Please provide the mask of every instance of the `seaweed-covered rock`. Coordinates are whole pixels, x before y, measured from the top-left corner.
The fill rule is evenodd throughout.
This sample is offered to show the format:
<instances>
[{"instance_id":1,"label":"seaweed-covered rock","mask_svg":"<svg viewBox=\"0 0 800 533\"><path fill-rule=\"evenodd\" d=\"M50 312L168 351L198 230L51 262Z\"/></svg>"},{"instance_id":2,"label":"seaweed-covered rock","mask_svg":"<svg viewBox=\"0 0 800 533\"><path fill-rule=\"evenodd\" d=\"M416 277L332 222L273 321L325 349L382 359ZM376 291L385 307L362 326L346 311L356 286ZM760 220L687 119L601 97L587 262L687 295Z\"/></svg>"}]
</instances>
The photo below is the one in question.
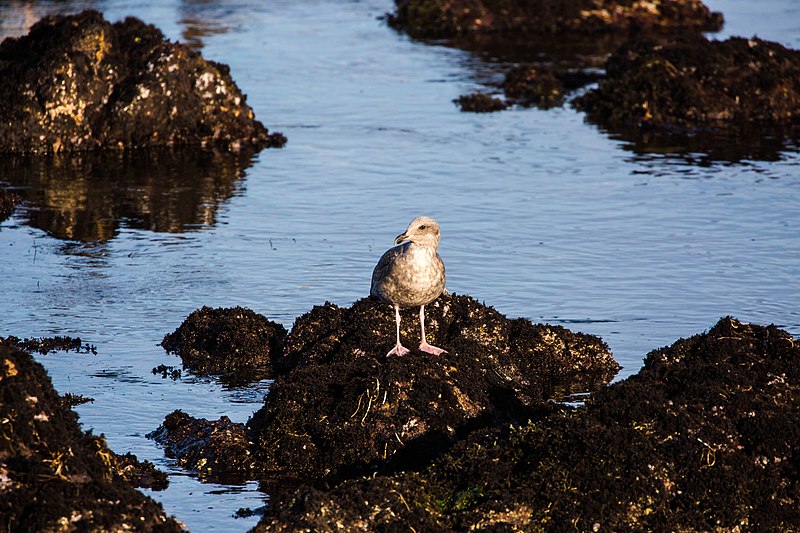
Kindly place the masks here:
<instances>
[{"instance_id":1,"label":"seaweed-covered rock","mask_svg":"<svg viewBox=\"0 0 800 533\"><path fill-rule=\"evenodd\" d=\"M180 524L164 513L161 505L134 489L119 473L117 457L107 446L103 437L81 432L76 414L64 405L54 389L46 372L30 355L13 346L0 344L0 529L7 531L121 531L131 529L141 531L182 531Z\"/></svg>"},{"instance_id":2,"label":"seaweed-covered rock","mask_svg":"<svg viewBox=\"0 0 800 533\"><path fill-rule=\"evenodd\" d=\"M573 333L560 326L535 325L524 319L512 320L466 296L444 295L426 307L426 331L429 341L449 351L440 357L414 351L403 357L385 357L395 338L393 308L371 299L361 299L346 309L326 302L297 319L279 357L272 357L273 370L277 375L263 406L248 422L246 436L241 427L226 420L214 422L195 419L179 412L169 416L154 437L168 446L168 453L208 477L230 476L237 468L243 478L314 480L325 484L368 472L401 468L423 468L457 440L479 428L526 421L546 410L547 399L574 389L587 390L609 381L619 367L598 337ZM419 338L417 309L403 310L402 335L409 347ZM209 447L206 436L226 430L235 435L230 452L224 451L225 443ZM247 458L220 465L215 457Z\"/></svg>"},{"instance_id":3,"label":"seaweed-covered rock","mask_svg":"<svg viewBox=\"0 0 800 533\"><path fill-rule=\"evenodd\" d=\"M98 11L88 10L76 15L46 17L33 26L27 36L3 40L0 49L0 152L50 152L91 150L97 148L128 148L163 145L219 145L235 149L241 146L265 147L284 145L285 137L278 133L270 135L265 127L256 119L244 96L232 80L227 66L203 59L200 54L181 44L169 42L158 29L132 17L111 25Z\"/></svg>"},{"instance_id":4,"label":"seaweed-covered rock","mask_svg":"<svg viewBox=\"0 0 800 533\"><path fill-rule=\"evenodd\" d=\"M308 487L275 502L272 516L265 517L256 529L274 531L315 530L331 523L342 529L386 530L548 530L608 531L631 530L710 531L788 531L800 526L800 342L775 326L763 327L724 318L708 332L649 353L641 373L598 392L581 409L564 408L530 424L473 433L425 471L347 481L330 490Z\"/></svg>"},{"instance_id":5,"label":"seaweed-covered rock","mask_svg":"<svg viewBox=\"0 0 800 533\"><path fill-rule=\"evenodd\" d=\"M545 109L562 105L564 98L564 85L551 71L527 65L529 66L521 66L511 69L506 75L503 87L507 99L517 104L525 106L535 106Z\"/></svg>"},{"instance_id":6,"label":"seaweed-covered rock","mask_svg":"<svg viewBox=\"0 0 800 533\"><path fill-rule=\"evenodd\" d=\"M426 307L426 333L430 342L450 352L439 357L414 351L405 357L385 357L394 340L394 321L391 307L370 299L361 299L345 310L329 303L298 318L286 341L283 358L275 362L285 369L272 385L264 406L248 421L257 461L266 473L292 474L306 479L341 479L383 468L418 468L475 428L513 422L524 422L537 415L547 399L573 384L582 390L610 379L619 367L600 338L571 332L559 326L534 325L523 319L512 320L466 296L445 295ZM419 337L416 309L403 310L401 334L410 347Z\"/></svg>"},{"instance_id":7,"label":"seaweed-covered rock","mask_svg":"<svg viewBox=\"0 0 800 533\"><path fill-rule=\"evenodd\" d=\"M115 465L114 466L118 474L129 482L133 486L139 488L147 488L156 491L165 490L169 484L169 479L166 473L157 469L153 463L149 461L140 461L133 453L127 453L123 455L114 454Z\"/></svg>"},{"instance_id":8,"label":"seaweed-covered rock","mask_svg":"<svg viewBox=\"0 0 800 533\"><path fill-rule=\"evenodd\" d=\"M185 367L197 374L224 374L235 378L246 377L253 381L269 371L271 358L279 356L287 333L284 327L251 310L239 307L215 309L205 306L190 314L176 331L165 336L162 345L168 352L179 355Z\"/></svg>"},{"instance_id":9,"label":"seaweed-covered rock","mask_svg":"<svg viewBox=\"0 0 800 533\"><path fill-rule=\"evenodd\" d=\"M451 37L468 34L505 33L538 34L567 32L588 34L617 31L689 29L699 31L715 31L721 29L723 17L720 13L711 12L700 0L663 0L655 2L632 0L463 0L454 1L429 0L395 0L397 10L387 18L391 25L404 30L414 37Z\"/></svg>"},{"instance_id":10,"label":"seaweed-covered rock","mask_svg":"<svg viewBox=\"0 0 800 533\"><path fill-rule=\"evenodd\" d=\"M12 192L0 188L0 223L11 216L20 200L19 196Z\"/></svg>"},{"instance_id":11,"label":"seaweed-covered rock","mask_svg":"<svg viewBox=\"0 0 800 533\"><path fill-rule=\"evenodd\" d=\"M20 339L14 336L9 336L4 339L0 336L0 344L12 345L24 350L32 352L36 352L44 355L52 352L61 351L67 352L72 351L79 353L87 353L97 354L96 346L85 343L78 337L60 336L37 338L30 338Z\"/></svg>"},{"instance_id":12,"label":"seaweed-covered rock","mask_svg":"<svg viewBox=\"0 0 800 533\"><path fill-rule=\"evenodd\" d=\"M492 96L482 92L477 92L465 95L462 95L453 102L459 107L461 111L467 112L484 113L500 111L507 108L508 104L501 99Z\"/></svg>"},{"instance_id":13,"label":"seaweed-covered rock","mask_svg":"<svg viewBox=\"0 0 800 533\"><path fill-rule=\"evenodd\" d=\"M245 425L231 422L229 418L224 416L215 421L194 418L177 409L167 416L161 426L146 436L164 446L168 457L176 458L183 467L195 471L201 480L228 483L239 483L253 478L254 466L250 450L252 446L247 437Z\"/></svg>"},{"instance_id":14,"label":"seaweed-covered rock","mask_svg":"<svg viewBox=\"0 0 800 533\"><path fill-rule=\"evenodd\" d=\"M723 41L713 41L698 36L681 38L670 44L647 39L634 40L621 48L607 61L607 77L598 87L575 100L575 105L586 112L589 120L613 129L632 127L676 131L690 131L706 128L746 128L800 124L800 51L788 49L779 44L755 38L749 39L733 37Z\"/></svg>"}]
</instances>

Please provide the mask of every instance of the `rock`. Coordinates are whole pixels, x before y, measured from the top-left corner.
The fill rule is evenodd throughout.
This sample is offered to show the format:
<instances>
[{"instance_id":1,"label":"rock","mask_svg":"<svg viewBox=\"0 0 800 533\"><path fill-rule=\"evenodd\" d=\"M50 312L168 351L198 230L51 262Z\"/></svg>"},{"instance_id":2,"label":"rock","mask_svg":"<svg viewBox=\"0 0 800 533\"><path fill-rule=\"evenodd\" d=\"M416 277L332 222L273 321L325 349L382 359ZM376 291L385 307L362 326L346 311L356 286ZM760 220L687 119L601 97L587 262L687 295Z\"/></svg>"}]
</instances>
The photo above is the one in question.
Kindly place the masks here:
<instances>
[{"instance_id":1,"label":"rock","mask_svg":"<svg viewBox=\"0 0 800 533\"><path fill-rule=\"evenodd\" d=\"M177 410L167 416L161 426L146 436L165 446L166 456L176 459L185 468L195 471L201 480L223 483L240 483L253 478L254 465L250 449L253 445L248 441L245 425L231 422L229 418L224 416L215 422L191 417L180 410Z\"/></svg>"},{"instance_id":2,"label":"rock","mask_svg":"<svg viewBox=\"0 0 800 533\"><path fill-rule=\"evenodd\" d=\"M169 42L158 29L132 17L111 25L98 11L88 10L76 15L46 17L33 26L26 37L5 39L0 48L0 152L37 153L92 150L98 148L132 148L169 145L217 145L229 148L282 146L286 140L280 133L271 134L256 119L244 96L232 80L227 66L203 59L200 54L181 44Z\"/></svg>"},{"instance_id":3,"label":"rock","mask_svg":"<svg viewBox=\"0 0 800 533\"><path fill-rule=\"evenodd\" d=\"M287 333L284 327L251 310L239 307L213 309L208 306L192 312L176 331L165 336L162 345L168 352L177 354L181 357L184 367L199 375L212 374L222 374L232 378L248 381L256 380L270 371L270 360L279 355Z\"/></svg>"},{"instance_id":4,"label":"rock","mask_svg":"<svg viewBox=\"0 0 800 533\"><path fill-rule=\"evenodd\" d=\"M117 457L106 445L105 438L80 431L77 415L62 403L43 367L28 353L6 344L0 344L0 528L5 531L121 531L131 529L141 531L183 531L182 526L166 514L160 504L134 489L119 473Z\"/></svg>"},{"instance_id":5,"label":"rock","mask_svg":"<svg viewBox=\"0 0 800 533\"><path fill-rule=\"evenodd\" d=\"M499 111L507 108L508 104L502 100L485 93L479 92L469 94L461 96L453 101L463 112L470 112L483 113Z\"/></svg>"},{"instance_id":6,"label":"rock","mask_svg":"<svg viewBox=\"0 0 800 533\"><path fill-rule=\"evenodd\" d=\"M531 66L520 66L510 70L506 75L503 87L507 99L519 105L526 106L534 106L545 109L561 106L564 100L564 85L551 71Z\"/></svg>"},{"instance_id":7,"label":"rock","mask_svg":"<svg viewBox=\"0 0 800 533\"><path fill-rule=\"evenodd\" d=\"M524 319L512 320L466 296L444 295L426 308L426 331L429 342L450 352L445 356L433 356L415 351L404 357L384 357L394 341L393 308L370 299L361 299L347 309L328 304L298 318L286 341L283 358L276 362L289 369L276 378L262 408L247 423L256 446L254 455L264 472L286 474L314 480L338 480L385 469L419 468L476 428L523 422L536 417L548 400L574 386L582 390L607 382L619 368L601 339L590 335L576 334L558 326L535 325ZM417 309L402 310L401 336L409 346L415 346L419 339Z\"/></svg>"},{"instance_id":8,"label":"rock","mask_svg":"<svg viewBox=\"0 0 800 533\"><path fill-rule=\"evenodd\" d=\"M4 339L0 336L0 345L4 345L15 346L21 349L32 352L36 352L43 355L58 351L82 353L89 354L97 354L96 346L85 343L78 337L60 336L24 339L20 339L14 336L9 336Z\"/></svg>"},{"instance_id":9,"label":"rock","mask_svg":"<svg viewBox=\"0 0 800 533\"><path fill-rule=\"evenodd\" d=\"M287 531L324 529L334 523L339 529L394 530L575 530L782 531L797 528L800 517L800 342L775 326L763 327L724 318L708 332L649 353L640 374L598 391L583 407L554 409L550 414L528 424L476 431L424 470L348 480L328 490L308 486L278 500L254 531Z\"/></svg>"},{"instance_id":10,"label":"rock","mask_svg":"<svg viewBox=\"0 0 800 533\"><path fill-rule=\"evenodd\" d=\"M615 32L670 30L718 31L722 26L722 14L710 12L700 0L664 0L657 2L647 2L628 0L542 0L509 2L504 0L463 0L448 2L437 0L395 0L397 10L387 17L389 24L405 31L413 37L449 37L493 33L538 35L559 33L594 34Z\"/></svg>"},{"instance_id":11,"label":"rock","mask_svg":"<svg viewBox=\"0 0 800 533\"><path fill-rule=\"evenodd\" d=\"M448 350L447 356L433 356L415 351L404 357L385 357L394 340L394 315L391 307L370 299L361 299L346 309L327 303L298 318L279 355L271 357L275 378L263 408L255 413L245 428L225 419L215 422L196 419L182 413L171 414L153 437L167 446L168 454L208 477L230 476L237 471L243 479L293 478L297 480L331 482L379 470L422 467L473 430L510 423L524 423L544 410L549 399L576 388L585 391L608 381L619 368L599 337L573 333L559 326L535 325L524 319L512 320L466 296L444 295L426 308L426 330L429 341ZM205 326L191 335L199 345L213 345L221 353L230 353L238 335L217 335L216 321L227 324L226 314L211 314L205 307ZM403 310L402 337L413 347L419 337L416 309ZM209 435L228 434L219 444L209 444Z\"/></svg>"},{"instance_id":12,"label":"rock","mask_svg":"<svg viewBox=\"0 0 800 533\"><path fill-rule=\"evenodd\" d=\"M641 129L691 133L704 129L751 128L800 124L800 51L788 49L779 44L755 38L749 39L733 37L723 41L710 41L700 36L684 37L670 44L648 39L634 40L621 48L607 61L607 77L598 87L575 100L576 108L586 111L589 120L610 129L621 130L632 127Z\"/></svg>"},{"instance_id":13,"label":"rock","mask_svg":"<svg viewBox=\"0 0 800 533\"><path fill-rule=\"evenodd\" d=\"M156 491L161 491L166 489L169 484L168 476L163 472L157 469L153 463L149 461L139 461L137 457L129 452L123 455L114 454L115 466L118 475L127 480L133 487L142 488L147 488Z\"/></svg>"}]
</instances>

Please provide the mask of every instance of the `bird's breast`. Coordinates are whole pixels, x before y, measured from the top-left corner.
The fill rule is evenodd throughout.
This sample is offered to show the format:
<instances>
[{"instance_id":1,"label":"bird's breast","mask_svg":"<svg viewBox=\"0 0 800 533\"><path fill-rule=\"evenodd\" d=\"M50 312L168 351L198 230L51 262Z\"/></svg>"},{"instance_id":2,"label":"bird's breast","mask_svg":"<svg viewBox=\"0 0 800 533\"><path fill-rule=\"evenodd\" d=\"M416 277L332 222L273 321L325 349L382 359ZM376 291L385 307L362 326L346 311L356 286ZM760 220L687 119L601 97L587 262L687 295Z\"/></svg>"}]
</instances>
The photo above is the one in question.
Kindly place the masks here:
<instances>
[{"instance_id":1,"label":"bird's breast","mask_svg":"<svg viewBox=\"0 0 800 533\"><path fill-rule=\"evenodd\" d=\"M430 247L411 244L395 257L390 267L376 287L379 296L383 299L402 307L410 307L428 304L439 296L445 287L445 271L443 263L434 248Z\"/></svg>"}]
</instances>

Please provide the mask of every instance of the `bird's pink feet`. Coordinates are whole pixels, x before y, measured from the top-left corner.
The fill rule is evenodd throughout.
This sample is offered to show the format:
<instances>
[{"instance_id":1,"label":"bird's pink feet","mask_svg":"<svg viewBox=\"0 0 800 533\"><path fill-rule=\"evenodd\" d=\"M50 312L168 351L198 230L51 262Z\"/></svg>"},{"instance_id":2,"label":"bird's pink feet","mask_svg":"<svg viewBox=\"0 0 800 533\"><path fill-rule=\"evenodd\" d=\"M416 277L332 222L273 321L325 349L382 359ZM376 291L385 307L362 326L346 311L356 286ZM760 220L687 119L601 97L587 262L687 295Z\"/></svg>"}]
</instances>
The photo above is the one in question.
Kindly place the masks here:
<instances>
[{"instance_id":1,"label":"bird's pink feet","mask_svg":"<svg viewBox=\"0 0 800 533\"><path fill-rule=\"evenodd\" d=\"M409 353L409 349L403 346L398 342L394 348L389 352L387 353L387 357L395 355L398 356L403 356Z\"/></svg>"},{"instance_id":2,"label":"bird's pink feet","mask_svg":"<svg viewBox=\"0 0 800 533\"><path fill-rule=\"evenodd\" d=\"M428 353L435 355L439 355L443 353L447 353L446 350L430 345L426 341L422 341L419 346L419 350Z\"/></svg>"}]
</instances>

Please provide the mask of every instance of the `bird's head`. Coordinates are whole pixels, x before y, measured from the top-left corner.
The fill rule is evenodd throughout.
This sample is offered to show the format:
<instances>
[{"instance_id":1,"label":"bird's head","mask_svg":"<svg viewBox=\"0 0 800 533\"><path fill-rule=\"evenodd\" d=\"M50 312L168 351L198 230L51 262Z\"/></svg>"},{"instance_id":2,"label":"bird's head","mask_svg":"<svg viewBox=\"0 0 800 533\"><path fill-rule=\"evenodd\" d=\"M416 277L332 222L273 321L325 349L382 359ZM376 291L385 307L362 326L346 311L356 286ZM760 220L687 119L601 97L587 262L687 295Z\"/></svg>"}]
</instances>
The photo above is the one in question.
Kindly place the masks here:
<instances>
[{"instance_id":1,"label":"bird's head","mask_svg":"<svg viewBox=\"0 0 800 533\"><path fill-rule=\"evenodd\" d=\"M416 244L431 246L438 248L440 237L440 227L437 221L432 218L426 216L422 216L414 219L403 234L397 236L395 240L395 244L400 244L404 242L412 242Z\"/></svg>"}]
</instances>

